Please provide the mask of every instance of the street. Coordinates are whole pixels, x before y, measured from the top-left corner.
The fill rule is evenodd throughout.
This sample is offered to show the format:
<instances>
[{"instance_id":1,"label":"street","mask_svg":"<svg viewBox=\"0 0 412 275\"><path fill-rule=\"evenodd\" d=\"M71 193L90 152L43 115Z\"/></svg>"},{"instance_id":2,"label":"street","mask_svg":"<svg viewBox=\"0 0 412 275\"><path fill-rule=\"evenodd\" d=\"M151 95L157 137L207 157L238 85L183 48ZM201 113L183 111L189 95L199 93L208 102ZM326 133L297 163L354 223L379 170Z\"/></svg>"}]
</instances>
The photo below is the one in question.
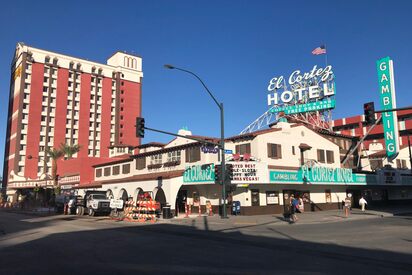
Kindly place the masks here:
<instances>
[{"instance_id":1,"label":"street","mask_svg":"<svg viewBox=\"0 0 412 275\"><path fill-rule=\"evenodd\" d=\"M184 273L207 274L268 274L279 273L293 274L300 273L341 274L356 271L362 274L412 274L411 256L412 252L412 216L398 216L381 218L377 216L328 222L291 224L270 216L265 216L266 222L253 217L240 219L232 217L227 221L223 221L218 217L202 217L169 221L161 221L155 224L144 224L117 222L104 217L50 216L39 217L0 211L0 240L1 274L125 274L133 272L163 274Z\"/></svg>"}]
</instances>

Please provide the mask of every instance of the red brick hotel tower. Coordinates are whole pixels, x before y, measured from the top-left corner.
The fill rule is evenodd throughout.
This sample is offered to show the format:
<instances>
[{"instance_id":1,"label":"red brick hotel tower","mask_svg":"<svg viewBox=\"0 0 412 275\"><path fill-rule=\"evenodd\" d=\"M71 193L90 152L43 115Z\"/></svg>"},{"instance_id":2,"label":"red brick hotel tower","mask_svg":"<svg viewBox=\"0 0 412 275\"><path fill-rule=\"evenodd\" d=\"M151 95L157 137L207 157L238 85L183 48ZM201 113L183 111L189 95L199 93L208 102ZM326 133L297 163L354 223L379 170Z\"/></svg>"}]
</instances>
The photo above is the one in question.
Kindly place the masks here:
<instances>
[{"instance_id":1,"label":"red brick hotel tower","mask_svg":"<svg viewBox=\"0 0 412 275\"><path fill-rule=\"evenodd\" d=\"M141 115L141 98L142 62L141 57L119 52L114 53L107 61L107 65L39 49L18 42L11 66L10 92L3 176L3 188L7 187L7 193L11 195L21 188L31 188L44 185L51 173L52 162L45 153L46 148L59 147L60 143L79 144L82 150L71 160L58 162L58 172L61 177L72 176L72 184L86 184L92 180L93 172L91 165L106 161L113 155L108 146L139 145L139 140L135 135L134 118Z\"/></svg>"}]
</instances>

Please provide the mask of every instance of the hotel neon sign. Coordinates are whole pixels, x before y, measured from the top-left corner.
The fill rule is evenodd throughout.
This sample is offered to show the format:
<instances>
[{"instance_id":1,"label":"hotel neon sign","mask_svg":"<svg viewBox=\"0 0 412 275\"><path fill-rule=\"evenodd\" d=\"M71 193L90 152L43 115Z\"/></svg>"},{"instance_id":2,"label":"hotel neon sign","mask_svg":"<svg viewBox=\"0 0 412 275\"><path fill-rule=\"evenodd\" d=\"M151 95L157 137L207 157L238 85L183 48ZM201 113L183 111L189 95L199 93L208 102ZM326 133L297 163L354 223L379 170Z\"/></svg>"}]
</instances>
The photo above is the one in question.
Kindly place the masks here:
<instances>
[{"instance_id":1,"label":"hotel neon sign","mask_svg":"<svg viewBox=\"0 0 412 275\"><path fill-rule=\"evenodd\" d=\"M272 78L269 82L268 88L267 102L269 106L273 106L270 112L283 112L286 114L293 114L331 109L335 108L335 100L333 97L335 94L335 89L333 81L334 77L331 64L323 68L318 68L316 64L310 72L302 73L299 69L292 72L288 78L281 76Z\"/></svg>"}]
</instances>

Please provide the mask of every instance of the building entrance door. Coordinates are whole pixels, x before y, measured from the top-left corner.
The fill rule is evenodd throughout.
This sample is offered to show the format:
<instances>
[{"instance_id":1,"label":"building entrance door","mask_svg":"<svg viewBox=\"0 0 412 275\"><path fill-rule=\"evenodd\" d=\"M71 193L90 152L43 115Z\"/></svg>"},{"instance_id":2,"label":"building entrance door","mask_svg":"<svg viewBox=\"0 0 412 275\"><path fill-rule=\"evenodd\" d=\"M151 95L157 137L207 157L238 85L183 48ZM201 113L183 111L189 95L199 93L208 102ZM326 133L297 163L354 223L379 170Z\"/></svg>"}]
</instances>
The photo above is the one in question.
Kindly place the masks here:
<instances>
[{"instance_id":1,"label":"building entrance door","mask_svg":"<svg viewBox=\"0 0 412 275\"><path fill-rule=\"evenodd\" d=\"M259 190L257 189L252 189L251 192L251 200L252 206L258 206L260 205L259 196Z\"/></svg>"},{"instance_id":2,"label":"building entrance door","mask_svg":"<svg viewBox=\"0 0 412 275\"><path fill-rule=\"evenodd\" d=\"M185 206L187 199L187 190L179 190L179 191L177 195L176 202L176 216L180 213L185 213Z\"/></svg>"}]
</instances>

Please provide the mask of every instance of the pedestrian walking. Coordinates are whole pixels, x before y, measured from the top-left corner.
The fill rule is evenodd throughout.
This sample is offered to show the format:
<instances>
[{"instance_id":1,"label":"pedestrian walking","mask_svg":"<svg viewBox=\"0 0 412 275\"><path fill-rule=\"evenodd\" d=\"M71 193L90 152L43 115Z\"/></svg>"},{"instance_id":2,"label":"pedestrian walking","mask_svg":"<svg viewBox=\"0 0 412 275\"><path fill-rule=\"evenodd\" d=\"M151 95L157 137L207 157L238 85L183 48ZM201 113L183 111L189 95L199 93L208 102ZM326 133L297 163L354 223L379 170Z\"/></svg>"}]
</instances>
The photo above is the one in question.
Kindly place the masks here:
<instances>
[{"instance_id":1,"label":"pedestrian walking","mask_svg":"<svg viewBox=\"0 0 412 275\"><path fill-rule=\"evenodd\" d=\"M359 205L361 206L361 211L363 212L365 211L365 207L367 203L368 202L364 199L363 195L359 201Z\"/></svg>"},{"instance_id":2,"label":"pedestrian walking","mask_svg":"<svg viewBox=\"0 0 412 275\"><path fill-rule=\"evenodd\" d=\"M298 207L299 211L299 213L303 213L304 211L304 203L302 198L300 196L298 199L299 203Z\"/></svg>"},{"instance_id":3,"label":"pedestrian walking","mask_svg":"<svg viewBox=\"0 0 412 275\"><path fill-rule=\"evenodd\" d=\"M294 223L298 220L296 213L299 205L299 200L295 198L293 194L292 194L290 198L290 221Z\"/></svg>"},{"instance_id":4,"label":"pedestrian walking","mask_svg":"<svg viewBox=\"0 0 412 275\"><path fill-rule=\"evenodd\" d=\"M344 201L344 205L345 217L348 217L349 215L350 210L351 206L351 195L349 192L346 197Z\"/></svg>"}]
</instances>

